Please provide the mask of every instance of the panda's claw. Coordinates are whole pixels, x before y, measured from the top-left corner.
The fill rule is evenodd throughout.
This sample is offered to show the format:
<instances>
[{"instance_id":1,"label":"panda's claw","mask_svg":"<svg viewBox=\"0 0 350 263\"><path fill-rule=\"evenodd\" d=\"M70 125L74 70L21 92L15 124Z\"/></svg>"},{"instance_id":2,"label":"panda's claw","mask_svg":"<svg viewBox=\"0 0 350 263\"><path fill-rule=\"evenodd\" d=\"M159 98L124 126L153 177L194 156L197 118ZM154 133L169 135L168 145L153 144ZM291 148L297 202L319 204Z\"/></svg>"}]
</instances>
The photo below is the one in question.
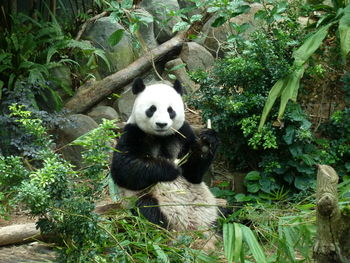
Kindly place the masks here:
<instances>
[{"instance_id":1,"label":"panda's claw","mask_svg":"<svg viewBox=\"0 0 350 263\"><path fill-rule=\"evenodd\" d=\"M199 137L202 144L202 148L206 148L205 146L209 147L209 150L214 153L216 150L219 144L219 140L216 131L212 129L207 129L202 131Z\"/></svg>"}]
</instances>

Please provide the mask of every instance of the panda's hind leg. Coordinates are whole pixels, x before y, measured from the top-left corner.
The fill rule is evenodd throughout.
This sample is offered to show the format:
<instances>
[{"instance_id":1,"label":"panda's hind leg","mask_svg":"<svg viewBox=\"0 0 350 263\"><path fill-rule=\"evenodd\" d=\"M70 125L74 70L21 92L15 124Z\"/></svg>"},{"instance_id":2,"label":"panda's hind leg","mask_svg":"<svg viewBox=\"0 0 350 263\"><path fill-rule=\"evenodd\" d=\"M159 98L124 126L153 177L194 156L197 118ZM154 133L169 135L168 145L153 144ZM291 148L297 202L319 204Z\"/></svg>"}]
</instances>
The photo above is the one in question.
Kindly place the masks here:
<instances>
[{"instance_id":1,"label":"panda's hind leg","mask_svg":"<svg viewBox=\"0 0 350 263\"><path fill-rule=\"evenodd\" d=\"M136 201L136 205L134 209L132 209L132 213L135 215L140 215L144 216L147 220L154 224L156 224L164 228L168 227L168 223L166 218L160 210L158 201L152 195L148 194L142 196Z\"/></svg>"}]
</instances>

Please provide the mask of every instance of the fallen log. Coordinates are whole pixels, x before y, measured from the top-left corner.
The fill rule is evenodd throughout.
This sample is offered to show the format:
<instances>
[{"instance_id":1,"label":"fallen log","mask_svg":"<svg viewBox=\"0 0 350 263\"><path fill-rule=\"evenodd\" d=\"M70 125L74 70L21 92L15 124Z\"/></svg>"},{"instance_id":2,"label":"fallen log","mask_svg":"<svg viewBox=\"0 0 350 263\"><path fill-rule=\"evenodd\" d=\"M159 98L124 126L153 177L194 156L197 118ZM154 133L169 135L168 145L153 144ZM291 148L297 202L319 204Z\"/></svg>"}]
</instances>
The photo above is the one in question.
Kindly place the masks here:
<instances>
[{"instance_id":1,"label":"fallen log","mask_svg":"<svg viewBox=\"0 0 350 263\"><path fill-rule=\"evenodd\" d=\"M338 206L338 193L337 189L338 181L338 176L336 172L332 167L325 165L319 165L318 169L317 178L316 201L317 208L316 212L317 234L313 252L314 258L316 263L343 263L350 262L350 238L349 240L350 232L350 216L347 212L346 208L343 213Z\"/></svg>"},{"instance_id":2,"label":"fallen log","mask_svg":"<svg viewBox=\"0 0 350 263\"><path fill-rule=\"evenodd\" d=\"M120 92L122 88L131 82L135 78L145 73L152 68L153 64L160 61L166 57L170 57L169 54L174 53L179 53L184 42L187 41L188 37L199 33L205 23L208 21L212 14L206 13L203 17L201 21L197 21L185 32L178 33L176 36L148 52L125 68L99 81L91 81L86 83L81 86L73 97L69 99L65 105L65 107L74 113L82 113L86 111L94 105L110 95L114 92Z\"/></svg>"},{"instance_id":3,"label":"fallen log","mask_svg":"<svg viewBox=\"0 0 350 263\"><path fill-rule=\"evenodd\" d=\"M25 224L13 225L0 228L0 246L4 246L5 245L22 243L31 241L39 239L41 240L42 238L40 232L36 227L36 223L27 223Z\"/></svg>"},{"instance_id":4,"label":"fallen log","mask_svg":"<svg viewBox=\"0 0 350 263\"><path fill-rule=\"evenodd\" d=\"M2 227L0 227L0 246L2 246L14 244L18 244L35 241L36 240L42 240L53 239L50 237L48 237L41 234L39 229L37 229L35 221L31 223L13 225ZM109 213L114 210L120 209L120 203L112 203L110 204L100 205L95 208L94 212L100 215L104 215Z\"/></svg>"}]
</instances>

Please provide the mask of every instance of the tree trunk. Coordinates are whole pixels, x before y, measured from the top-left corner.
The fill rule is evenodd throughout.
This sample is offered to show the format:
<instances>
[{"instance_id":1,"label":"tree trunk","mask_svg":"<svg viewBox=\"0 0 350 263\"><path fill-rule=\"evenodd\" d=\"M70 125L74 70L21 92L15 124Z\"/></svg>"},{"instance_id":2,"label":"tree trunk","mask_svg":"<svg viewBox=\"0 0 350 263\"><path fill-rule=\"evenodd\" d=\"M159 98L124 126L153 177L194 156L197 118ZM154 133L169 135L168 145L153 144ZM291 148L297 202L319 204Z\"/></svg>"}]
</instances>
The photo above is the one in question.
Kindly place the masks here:
<instances>
[{"instance_id":1,"label":"tree trunk","mask_svg":"<svg viewBox=\"0 0 350 263\"><path fill-rule=\"evenodd\" d=\"M319 165L317 177L316 202L317 208L316 212L317 220L317 236L313 252L316 263L341 263L350 262L350 256L349 252L350 246L349 236L350 232L350 219L349 215L342 214L338 205L338 195L337 191L338 175L332 167L325 165Z\"/></svg>"},{"instance_id":2,"label":"tree trunk","mask_svg":"<svg viewBox=\"0 0 350 263\"><path fill-rule=\"evenodd\" d=\"M121 91L121 89L135 78L147 72L152 66L152 64L157 62L166 56L172 51L179 52L184 41L184 34L179 34L138 59L125 68L99 81L89 82L86 83L78 89L77 93L65 104L65 107L75 113L82 113L111 94L116 91Z\"/></svg>"},{"instance_id":3,"label":"tree trunk","mask_svg":"<svg viewBox=\"0 0 350 263\"><path fill-rule=\"evenodd\" d=\"M125 68L99 81L88 82L79 88L76 94L65 104L65 108L69 109L74 113L81 113L86 111L94 105L102 100L114 92L119 92L124 86L133 81L133 79L145 73L150 70L153 64L165 58L165 57L169 58L169 54L173 53L178 54L180 51L184 42L187 41L188 37L198 34L201 30L203 26L210 18L213 15L209 13L205 13L201 21L197 21L191 25L191 27L185 32L178 33L176 36L152 50L129 65Z\"/></svg>"}]
</instances>

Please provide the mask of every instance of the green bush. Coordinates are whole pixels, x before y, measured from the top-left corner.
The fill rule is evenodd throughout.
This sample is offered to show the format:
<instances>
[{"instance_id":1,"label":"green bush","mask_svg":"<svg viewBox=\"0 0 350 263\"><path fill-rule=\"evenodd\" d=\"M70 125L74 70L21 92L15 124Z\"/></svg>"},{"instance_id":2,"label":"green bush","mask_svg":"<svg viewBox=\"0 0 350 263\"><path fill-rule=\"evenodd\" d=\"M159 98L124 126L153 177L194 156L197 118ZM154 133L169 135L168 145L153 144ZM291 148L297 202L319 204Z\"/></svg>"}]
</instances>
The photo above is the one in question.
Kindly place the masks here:
<instances>
[{"instance_id":1,"label":"green bush","mask_svg":"<svg viewBox=\"0 0 350 263\"><path fill-rule=\"evenodd\" d=\"M293 71L291 55L293 49L301 40L298 26L290 20L285 21L271 25L269 30L259 30L250 35L250 40L240 42L235 56L230 56L218 61L210 74L194 73L193 78L201 83L201 89L189 100L192 105L201 110L204 119L211 119L214 129L218 131L222 142L221 153L229 162L232 168L239 171L257 171L259 176L252 180L246 180L248 191L252 193L260 192L264 198L274 198L281 189L309 190L314 185L315 162L319 159L314 137L311 130L311 124L299 105L290 103L288 105L283 123L270 122L258 131L258 126L261 113L270 90L276 81ZM277 113L277 109L273 108L274 117ZM286 23L291 26L286 30Z\"/></svg>"}]
</instances>

